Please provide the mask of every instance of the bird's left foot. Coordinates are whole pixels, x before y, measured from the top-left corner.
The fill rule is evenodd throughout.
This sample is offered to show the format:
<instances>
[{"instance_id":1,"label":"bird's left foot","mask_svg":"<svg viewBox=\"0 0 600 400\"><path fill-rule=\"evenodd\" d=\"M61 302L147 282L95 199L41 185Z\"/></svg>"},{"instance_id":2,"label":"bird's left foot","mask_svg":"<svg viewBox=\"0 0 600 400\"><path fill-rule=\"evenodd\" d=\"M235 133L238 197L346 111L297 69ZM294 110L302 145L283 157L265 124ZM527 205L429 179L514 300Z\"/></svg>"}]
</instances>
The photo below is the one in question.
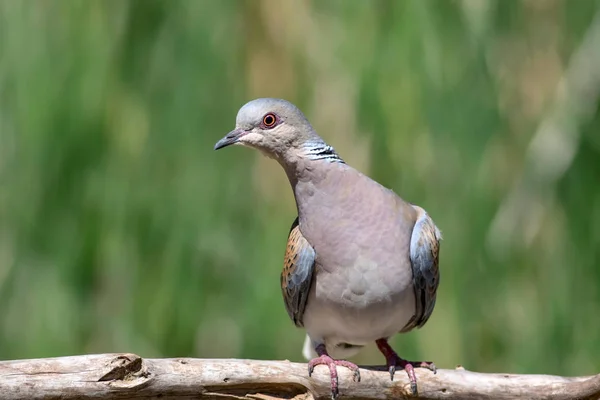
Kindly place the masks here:
<instances>
[{"instance_id":1,"label":"bird's left foot","mask_svg":"<svg viewBox=\"0 0 600 400\"><path fill-rule=\"evenodd\" d=\"M395 372L397 367L404 369L408 375L411 385L411 390L414 397L418 394L417 385L417 381L414 368L426 368L436 373L437 369L433 362L423 361L408 361L400 357L390 346L386 339L378 339L376 342L378 348L386 358L386 365L387 365L391 380L393 380Z\"/></svg>"}]
</instances>

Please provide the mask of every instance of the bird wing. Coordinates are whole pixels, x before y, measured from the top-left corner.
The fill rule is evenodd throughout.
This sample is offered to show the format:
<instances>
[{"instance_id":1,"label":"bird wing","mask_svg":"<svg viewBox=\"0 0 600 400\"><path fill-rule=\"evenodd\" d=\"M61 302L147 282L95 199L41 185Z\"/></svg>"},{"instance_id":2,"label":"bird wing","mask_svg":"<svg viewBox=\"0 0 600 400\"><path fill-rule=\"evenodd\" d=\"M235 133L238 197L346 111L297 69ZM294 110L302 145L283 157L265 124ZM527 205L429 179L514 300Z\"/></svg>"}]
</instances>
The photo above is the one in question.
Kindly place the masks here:
<instances>
[{"instance_id":1,"label":"bird wing","mask_svg":"<svg viewBox=\"0 0 600 400\"><path fill-rule=\"evenodd\" d=\"M413 275L413 283L415 292L416 304L416 310L414 315L401 332L407 332L416 327L420 328L426 323L433 311L436 300L436 294L440 278L438 265L441 234L431 218L422 208L412 205L418 211L418 217L412 232L410 246L410 260L412 265Z\"/></svg>"},{"instance_id":2,"label":"bird wing","mask_svg":"<svg viewBox=\"0 0 600 400\"><path fill-rule=\"evenodd\" d=\"M296 218L291 227L288 239L284 260L284 264L281 276L281 285L284 302L288 314L297 327L303 327L303 316L312 281L314 269L316 254L313 248L300 232L298 218Z\"/></svg>"}]
</instances>

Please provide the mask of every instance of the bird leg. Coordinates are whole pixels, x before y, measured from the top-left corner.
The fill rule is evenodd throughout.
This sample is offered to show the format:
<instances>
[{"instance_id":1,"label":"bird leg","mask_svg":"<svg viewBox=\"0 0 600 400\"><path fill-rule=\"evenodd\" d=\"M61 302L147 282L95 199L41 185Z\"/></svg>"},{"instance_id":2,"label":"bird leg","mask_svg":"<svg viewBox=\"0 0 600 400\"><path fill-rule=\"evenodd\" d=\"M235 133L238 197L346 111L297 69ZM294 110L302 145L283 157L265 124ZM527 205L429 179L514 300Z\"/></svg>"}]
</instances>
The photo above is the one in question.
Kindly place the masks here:
<instances>
[{"instance_id":1,"label":"bird leg","mask_svg":"<svg viewBox=\"0 0 600 400\"><path fill-rule=\"evenodd\" d=\"M391 379L392 381L397 367L404 369L407 373L411 384L411 389L414 397L417 395L417 381L414 369L416 367L420 367L429 369L435 373L436 373L436 367L433 362L417 361L419 362L405 360L398 355L388 343L387 339L376 340L376 344L381 353L385 356L388 369L390 374Z\"/></svg>"},{"instance_id":2,"label":"bird leg","mask_svg":"<svg viewBox=\"0 0 600 400\"><path fill-rule=\"evenodd\" d=\"M318 356L308 362L308 375L311 376L316 365L324 365L328 366L330 373L331 383L332 399L336 399L339 392L338 385L338 379L336 366L342 366L347 368L354 372L353 380L356 382L360 382L360 374L358 366L346 360L335 360L329 356L326 350L326 346L323 344L319 344L315 349L318 355Z\"/></svg>"}]
</instances>

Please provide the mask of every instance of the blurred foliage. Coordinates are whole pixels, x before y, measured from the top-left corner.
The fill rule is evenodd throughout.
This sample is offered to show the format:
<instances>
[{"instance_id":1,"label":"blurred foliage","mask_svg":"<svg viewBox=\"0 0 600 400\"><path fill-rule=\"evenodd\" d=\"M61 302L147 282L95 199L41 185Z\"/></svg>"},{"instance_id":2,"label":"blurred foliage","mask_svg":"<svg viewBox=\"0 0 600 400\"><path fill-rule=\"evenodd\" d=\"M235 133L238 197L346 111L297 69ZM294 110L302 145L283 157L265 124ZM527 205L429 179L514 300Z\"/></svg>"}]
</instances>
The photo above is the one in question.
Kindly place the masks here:
<instances>
[{"instance_id":1,"label":"blurred foliage","mask_svg":"<svg viewBox=\"0 0 600 400\"><path fill-rule=\"evenodd\" d=\"M254 97L283 97L297 104L348 163L367 173L408 200L426 207L444 233L441 261L442 279L436 311L425 328L393 339L403 357L433 359L442 369L461 364L475 370L589 375L600 370L600 155L598 79L592 81L572 108L561 106L560 95L576 52L586 55L585 43L594 24L600 22L598 1L529 0L397 1L332 0L328 1L126 0L0 0L0 357L6 359L126 351L148 356L239 357L300 360L304 334L289 321L280 298L279 279L287 233L296 209L285 175L275 163L248 149L211 150L214 143L233 127L238 107ZM582 63L577 77L600 72L600 57ZM383 358L372 347L356 361L382 364ZM559 113L558 127L569 126L568 142L560 129L541 129Z\"/></svg>"}]
</instances>

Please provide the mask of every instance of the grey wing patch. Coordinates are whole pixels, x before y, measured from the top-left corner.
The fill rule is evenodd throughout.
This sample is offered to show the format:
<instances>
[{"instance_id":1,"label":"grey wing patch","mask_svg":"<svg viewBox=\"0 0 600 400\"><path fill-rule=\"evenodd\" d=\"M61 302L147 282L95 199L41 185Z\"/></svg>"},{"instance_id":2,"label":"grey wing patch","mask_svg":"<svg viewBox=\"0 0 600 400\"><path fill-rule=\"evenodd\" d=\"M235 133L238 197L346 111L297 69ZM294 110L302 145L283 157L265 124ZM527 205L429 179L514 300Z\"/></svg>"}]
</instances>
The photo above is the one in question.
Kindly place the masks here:
<instances>
[{"instance_id":1,"label":"grey wing patch","mask_svg":"<svg viewBox=\"0 0 600 400\"><path fill-rule=\"evenodd\" d=\"M284 266L281 275L281 283L282 293L286 309L290 317L297 327L303 327L303 316L312 281L316 254L313 248L304 237L300 231L298 222L298 218L296 218L290 230L284 261Z\"/></svg>"},{"instance_id":2,"label":"grey wing patch","mask_svg":"<svg viewBox=\"0 0 600 400\"><path fill-rule=\"evenodd\" d=\"M410 247L410 257L413 273L413 281L415 293L416 307L415 314L402 330L402 332L408 332L416 327L420 328L427 322L433 311L436 300L436 294L439 283L440 276L439 271L439 256L441 233L427 213L422 208L412 205L419 213L419 215L412 232Z\"/></svg>"}]
</instances>

